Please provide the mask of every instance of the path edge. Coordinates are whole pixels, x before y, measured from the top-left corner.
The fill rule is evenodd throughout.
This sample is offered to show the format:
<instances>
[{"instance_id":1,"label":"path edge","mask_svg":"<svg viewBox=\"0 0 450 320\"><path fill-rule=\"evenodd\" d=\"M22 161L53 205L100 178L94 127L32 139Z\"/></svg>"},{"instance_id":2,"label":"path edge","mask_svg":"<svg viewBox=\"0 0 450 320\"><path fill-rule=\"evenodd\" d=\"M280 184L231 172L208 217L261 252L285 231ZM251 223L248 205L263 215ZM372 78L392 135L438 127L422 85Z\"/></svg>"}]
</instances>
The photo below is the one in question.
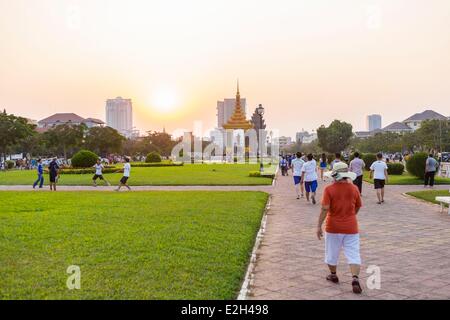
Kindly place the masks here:
<instances>
[{"instance_id":1,"label":"path edge","mask_svg":"<svg viewBox=\"0 0 450 320\"><path fill-rule=\"evenodd\" d=\"M248 300L248 296L250 292L250 288L255 267L256 267L257 253L261 245L265 232L267 221L267 216L271 206L272 198L272 194L269 194L269 197L265 207L259 230L257 234L251 255L249 264L247 268L246 274L237 298L237 300Z\"/></svg>"}]
</instances>

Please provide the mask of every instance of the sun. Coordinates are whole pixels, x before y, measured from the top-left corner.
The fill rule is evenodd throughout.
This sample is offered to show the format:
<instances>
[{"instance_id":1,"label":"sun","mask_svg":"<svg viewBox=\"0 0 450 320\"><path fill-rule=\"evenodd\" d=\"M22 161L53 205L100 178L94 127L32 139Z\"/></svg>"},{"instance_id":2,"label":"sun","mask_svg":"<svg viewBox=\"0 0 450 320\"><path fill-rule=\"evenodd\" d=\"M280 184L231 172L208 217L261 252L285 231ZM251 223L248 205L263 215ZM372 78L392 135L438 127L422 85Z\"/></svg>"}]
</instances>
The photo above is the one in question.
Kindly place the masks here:
<instances>
[{"instance_id":1,"label":"sun","mask_svg":"<svg viewBox=\"0 0 450 320\"><path fill-rule=\"evenodd\" d=\"M173 88L165 87L164 88L160 88L156 89L152 95L152 96L151 100L153 108L154 108L160 112L165 113L173 111L176 107L177 105L178 99L176 92Z\"/></svg>"}]
</instances>

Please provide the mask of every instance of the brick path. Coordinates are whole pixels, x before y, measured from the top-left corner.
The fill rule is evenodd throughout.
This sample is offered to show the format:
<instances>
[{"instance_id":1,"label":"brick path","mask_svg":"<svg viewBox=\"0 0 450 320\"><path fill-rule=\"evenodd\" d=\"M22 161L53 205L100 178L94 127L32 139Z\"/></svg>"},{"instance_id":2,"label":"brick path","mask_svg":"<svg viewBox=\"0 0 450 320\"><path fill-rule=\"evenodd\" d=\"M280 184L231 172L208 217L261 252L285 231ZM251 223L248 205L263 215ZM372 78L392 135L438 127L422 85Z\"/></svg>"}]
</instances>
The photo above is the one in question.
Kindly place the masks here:
<instances>
[{"instance_id":1,"label":"brick path","mask_svg":"<svg viewBox=\"0 0 450 320\"><path fill-rule=\"evenodd\" d=\"M376 196L372 186L365 183L363 193L363 207L360 212L359 217L361 236L361 250L363 262L361 273L362 284L364 291L360 297L351 292L351 276L342 253L338 269L341 282L338 286L325 280L328 270L323 262L324 248L324 240L318 241L315 234L320 205L307 204L305 200L296 200L291 176L287 177L280 176L273 191L271 208L268 213L266 229L262 243L257 252L257 258L248 298L253 299L435 299L450 299L450 217L446 214L440 214L438 206L415 200L404 196L404 192L424 189L420 186L387 186L386 204L382 205L376 204ZM366 270L369 265L378 265L381 269L381 290L367 290L366 285L367 275ZM322 182L318 194L320 199L322 192Z\"/></svg>"}]
</instances>

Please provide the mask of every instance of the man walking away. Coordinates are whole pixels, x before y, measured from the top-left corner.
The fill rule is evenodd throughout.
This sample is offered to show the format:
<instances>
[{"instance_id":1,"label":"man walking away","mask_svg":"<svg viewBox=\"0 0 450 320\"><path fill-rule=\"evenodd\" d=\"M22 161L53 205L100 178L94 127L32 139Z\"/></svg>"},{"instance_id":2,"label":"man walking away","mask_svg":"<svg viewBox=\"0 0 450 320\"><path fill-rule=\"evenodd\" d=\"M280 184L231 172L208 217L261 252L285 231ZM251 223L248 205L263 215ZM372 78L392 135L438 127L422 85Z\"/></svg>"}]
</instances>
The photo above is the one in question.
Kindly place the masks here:
<instances>
[{"instance_id":1,"label":"man walking away","mask_svg":"<svg viewBox=\"0 0 450 320\"><path fill-rule=\"evenodd\" d=\"M123 176L120 181L120 183L117 189L114 190L119 191L120 191L121 187L123 186L127 188L128 190L132 190L131 189L128 184L128 180L130 176L131 166L129 162L130 162L130 159L127 157L125 157L125 162L123 172Z\"/></svg>"},{"instance_id":2,"label":"man walking away","mask_svg":"<svg viewBox=\"0 0 450 320\"><path fill-rule=\"evenodd\" d=\"M40 159L38 159L37 164L37 171L38 177L36 181L35 181L33 185L33 190L39 183L39 188L42 188L44 183L44 179L43 174L44 173L43 169L42 160Z\"/></svg>"},{"instance_id":3,"label":"man walking away","mask_svg":"<svg viewBox=\"0 0 450 320\"><path fill-rule=\"evenodd\" d=\"M93 183L94 187L97 187L97 183L96 180L99 179L104 181L107 186L110 186L110 184L103 176L102 171L104 168L103 164L101 162L101 158L97 159L97 163L93 166L95 169L95 173L92 179L93 179Z\"/></svg>"},{"instance_id":4,"label":"man walking away","mask_svg":"<svg viewBox=\"0 0 450 320\"><path fill-rule=\"evenodd\" d=\"M282 172L283 177L284 176L288 175L288 163L286 159L287 158L283 156L283 157L280 164Z\"/></svg>"},{"instance_id":5,"label":"man walking away","mask_svg":"<svg viewBox=\"0 0 450 320\"><path fill-rule=\"evenodd\" d=\"M388 168L385 162L382 161L382 154L378 152L377 157L377 161L373 162L370 168L371 172L370 173L370 179L374 178L374 188L376 189L378 201L377 203L380 204L384 203L385 184L388 180L388 174L387 170Z\"/></svg>"},{"instance_id":6,"label":"man walking away","mask_svg":"<svg viewBox=\"0 0 450 320\"><path fill-rule=\"evenodd\" d=\"M317 178L318 180L317 169L317 165L314 159L312 154L307 154L307 162L303 165L302 170L302 184L304 181L306 193L306 198L309 203L310 193L312 193L311 199L313 204L316 204L316 200L315 198L318 185Z\"/></svg>"},{"instance_id":7,"label":"man walking away","mask_svg":"<svg viewBox=\"0 0 450 320\"><path fill-rule=\"evenodd\" d=\"M302 155L301 151L296 153L296 158L292 160L291 165L292 163L292 169L293 173L294 183L297 195L297 199L300 199L300 190L301 192L301 197L305 196L304 195L304 188L302 182L301 184L302 168L305 162L301 159Z\"/></svg>"},{"instance_id":8,"label":"man walking away","mask_svg":"<svg viewBox=\"0 0 450 320\"><path fill-rule=\"evenodd\" d=\"M50 186L50 190L56 191L56 184L58 177L59 170L59 166L55 157L50 163L48 169L49 167L49 176Z\"/></svg>"},{"instance_id":9,"label":"man walking away","mask_svg":"<svg viewBox=\"0 0 450 320\"><path fill-rule=\"evenodd\" d=\"M360 158L360 154L357 152L354 153L354 158L350 163L349 167L349 171L355 173L357 176L353 183L358 187L360 194L362 194L362 190L363 176L365 165L364 161Z\"/></svg>"},{"instance_id":10,"label":"man walking away","mask_svg":"<svg viewBox=\"0 0 450 320\"><path fill-rule=\"evenodd\" d=\"M426 160L425 170L424 183L424 185L425 189L428 185L432 188L434 187L434 183L436 171L439 165L439 163L434 158L432 154L429 154L428 158Z\"/></svg>"},{"instance_id":11,"label":"man walking away","mask_svg":"<svg viewBox=\"0 0 450 320\"><path fill-rule=\"evenodd\" d=\"M325 279L334 283L338 283L337 269L338 261L341 249L343 249L349 265L353 277L352 282L352 289L355 294L360 294L362 291L359 281L359 277L361 261L360 254L360 239L358 227L357 216L359 210L362 205L359 191L355 185L351 184L348 180L352 180L356 179L356 174L352 172L348 172L348 166L343 162L335 164L332 171L324 173L335 181L324 189L321 212L319 218L317 230L317 236L320 241L323 236L322 225L326 218L325 239L325 262L328 266L330 273Z\"/></svg>"},{"instance_id":12,"label":"man walking away","mask_svg":"<svg viewBox=\"0 0 450 320\"><path fill-rule=\"evenodd\" d=\"M341 158L341 153L335 153L335 159L331 162L330 167L331 170L333 170L334 164L342 161Z\"/></svg>"}]
</instances>

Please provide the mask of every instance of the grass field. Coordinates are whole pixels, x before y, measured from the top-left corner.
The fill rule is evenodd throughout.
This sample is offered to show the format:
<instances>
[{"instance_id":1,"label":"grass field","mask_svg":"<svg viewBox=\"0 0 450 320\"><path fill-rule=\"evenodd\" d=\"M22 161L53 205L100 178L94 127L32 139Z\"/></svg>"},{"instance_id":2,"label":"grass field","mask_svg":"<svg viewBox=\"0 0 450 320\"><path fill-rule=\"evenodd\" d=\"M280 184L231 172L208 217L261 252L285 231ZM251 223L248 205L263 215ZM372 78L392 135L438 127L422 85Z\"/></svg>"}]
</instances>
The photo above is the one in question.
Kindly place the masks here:
<instances>
[{"instance_id":1,"label":"grass field","mask_svg":"<svg viewBox=\"0 0 450 320\"><path fill-rule=\"evenodd\" d=\"M435 201L435 197L442 196L450 196L450 192L447 190L429 190L427 191L409 192L407 194L423 200L437 204L439 204L439 202ZM448 208L448 205L444 205L447 206Z\"/></svg>"},{"instance_id":2,"label":"grass field","mask_svg":"<svg viewBox=\"0 0 450 320\"><path fill-rule=\"evenodd\" d=\"M271 178L263 177L249 177L249 171L259 171L259 166L255 164L198 164L194 165L186 165L179 167L132 168L129 184L133 186L161 185L269 185L273 182ZM35 171L25 170L21 171L11 170L13 171L0 172L0 185L32 185L37 176ZM59 185L92 185L92 174L65 174L60 176ZM105 178L113 184L118 184L122 174L118 173L115 174L104 174ZM46 185L48 182L48 174L44 175ZM103 184L100 180L99 185Z\"/></svg>"},{"instance_id":3,"label":"grass field","mask_svg":"<svg viewBox=\"0 0 450 320\"><path fill-rule=\"evenodd\" d=\"M0 192L0 202L2 206L0 213L0 260L1 276L0 299L232 299L236 297L243 279L268 195L260 192L189 192L69 193ZM71 264L81 267L81 290L68 290L66 286L67 276L66 270Z\"/></svg>"},{"instance_id":4,"label":"grass field","mask_svg":"<svg viewBox=\"0 0 450 320\"><path fill-rule=\"evenodd\" d=\"M410 174L405 172L403 175L389 175L388 185L420 185L424 184L424 180L411 175ZM435 180L435 184L440 185L446 185L446 184L450 185L450 179L446 178L436 177ZM369 179L369 173L367 170L364 174L364 181L368 182L373 184L373 180Z\"/></svg>"}]
</instances>

